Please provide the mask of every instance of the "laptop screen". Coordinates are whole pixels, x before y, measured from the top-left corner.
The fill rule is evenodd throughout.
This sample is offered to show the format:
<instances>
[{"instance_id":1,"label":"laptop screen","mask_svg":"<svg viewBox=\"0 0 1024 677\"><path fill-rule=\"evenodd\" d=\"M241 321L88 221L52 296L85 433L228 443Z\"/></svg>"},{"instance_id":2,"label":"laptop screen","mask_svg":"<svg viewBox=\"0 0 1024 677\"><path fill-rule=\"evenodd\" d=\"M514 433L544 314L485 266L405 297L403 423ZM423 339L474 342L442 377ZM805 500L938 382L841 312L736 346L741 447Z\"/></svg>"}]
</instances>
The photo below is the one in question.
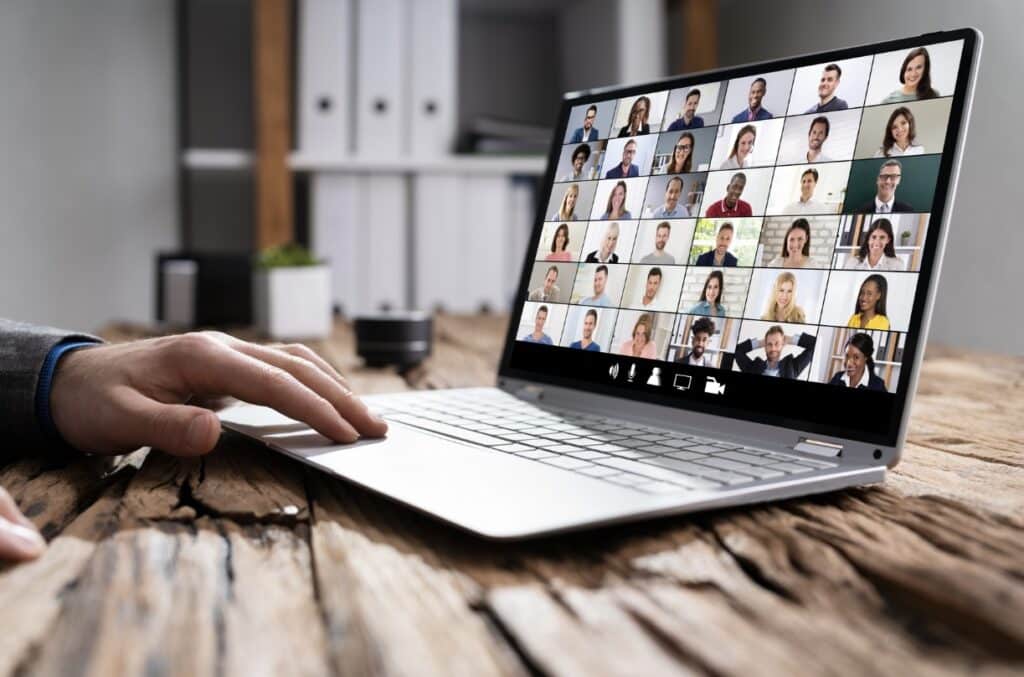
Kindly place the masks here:
<instances>
[{"instance_id":1,"label":"laptop screen","mask_svg":"<svg viewBox=\"0 0 1024 677\"><path fill-rule=\"evenodd\" d=\"M655 84L570 95L564 103L541 197L542 203L514 310L501 374L883 444L895 443L921 333L925 302L944 223L943 218L976 34L966 30L684 77Z\"/></svg>"}]
</instances>

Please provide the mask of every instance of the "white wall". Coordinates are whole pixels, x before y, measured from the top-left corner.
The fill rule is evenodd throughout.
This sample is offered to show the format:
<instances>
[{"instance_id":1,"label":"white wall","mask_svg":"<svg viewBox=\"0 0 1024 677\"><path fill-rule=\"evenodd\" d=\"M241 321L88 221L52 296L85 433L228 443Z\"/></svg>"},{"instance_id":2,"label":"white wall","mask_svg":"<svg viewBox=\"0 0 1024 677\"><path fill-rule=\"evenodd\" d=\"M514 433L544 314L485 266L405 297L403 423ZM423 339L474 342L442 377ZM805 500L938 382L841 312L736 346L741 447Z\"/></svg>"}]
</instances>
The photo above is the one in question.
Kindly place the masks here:
<instances>
[{"instance_id":1,"label":"white wall","mask_svg":"<svg viewBox=\"0 0 1024 677\"><path fill-rule=\"evenodd\" d=\"M1024 230L1017 212L1022 174L1020 159L1024 150L1024 137L1009 128L1008 123L1024 103L1024 95L1016 84L1024 54L1019 28L1024 21L1024 3L1010 1L965 3L960 0L931 0L924 2L869 0L824 3L819 0L780 0L758 3L735 0L721 0L720 64L725 66L968 26L979 28L985 36L975 100L954 210L929 341L1012 354L1024 354L1024 317L1020 295L1024 287Z\"/></svg>"},{"instance_id":2,"label":"white wall","mask_svg":"<svg viewBox=\"0 0 1024 677\"><path fill-rule=\"evenodd\" d=\"M174 59L174 3L164 0L91 0L85 3L54 0L4 0L0 5L0 153L0 316L92 331L113 319L151 320L153 315L154 251L176 247L178 237L176 183Z\"/></svg>"}]
</instances>

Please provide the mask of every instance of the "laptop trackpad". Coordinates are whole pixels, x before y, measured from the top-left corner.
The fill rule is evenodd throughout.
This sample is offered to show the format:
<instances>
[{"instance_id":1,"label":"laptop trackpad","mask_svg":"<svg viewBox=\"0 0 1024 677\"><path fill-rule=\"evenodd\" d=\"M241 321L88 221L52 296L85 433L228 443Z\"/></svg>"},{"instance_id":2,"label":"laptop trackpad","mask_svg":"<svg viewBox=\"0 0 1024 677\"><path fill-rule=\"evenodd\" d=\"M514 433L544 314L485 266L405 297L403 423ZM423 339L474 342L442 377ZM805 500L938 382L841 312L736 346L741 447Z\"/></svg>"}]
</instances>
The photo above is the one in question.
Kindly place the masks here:
<instances>
[{"instance_id":1,"label":"laptop trackpad","mask_svg":"<svg viewBox=\"0 0 1024 677\"><path fill-rule=\"evenodd\" d=\"M391 422L387 438L361 440L349 445L337 445L308 427L265 407L243 405L220 412L221 421L229 428L260 440L277 450L447 520L492 537L512 537L587 522L620 517L625 513L664 503L666 497L656 497L515 456L454 441Z\"/></svg>"}]
</instances>

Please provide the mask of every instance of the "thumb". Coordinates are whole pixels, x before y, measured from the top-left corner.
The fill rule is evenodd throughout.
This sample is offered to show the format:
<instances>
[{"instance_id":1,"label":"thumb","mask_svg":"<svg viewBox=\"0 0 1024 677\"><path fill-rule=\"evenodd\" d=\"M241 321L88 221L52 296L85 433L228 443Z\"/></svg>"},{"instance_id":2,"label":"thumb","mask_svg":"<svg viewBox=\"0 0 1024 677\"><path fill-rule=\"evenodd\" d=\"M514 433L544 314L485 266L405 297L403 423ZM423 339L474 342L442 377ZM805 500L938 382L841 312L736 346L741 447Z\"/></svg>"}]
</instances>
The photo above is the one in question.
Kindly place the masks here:
<instances>
[{"instance_id":1,"label":"thumb","mask_svg":"<svg viewBox=\"0 0 1024 677\"><path fill-rule=\"evenodd\" d=\"M122 435L127 438L122 441L129 446L151 446L177 456L195 456L210 452L216 444L221 432L220 421L214 412L195 406L159 403L136 392L132 392L123 403L123 421L119 421Z\"/></svg>"}]
</instances>

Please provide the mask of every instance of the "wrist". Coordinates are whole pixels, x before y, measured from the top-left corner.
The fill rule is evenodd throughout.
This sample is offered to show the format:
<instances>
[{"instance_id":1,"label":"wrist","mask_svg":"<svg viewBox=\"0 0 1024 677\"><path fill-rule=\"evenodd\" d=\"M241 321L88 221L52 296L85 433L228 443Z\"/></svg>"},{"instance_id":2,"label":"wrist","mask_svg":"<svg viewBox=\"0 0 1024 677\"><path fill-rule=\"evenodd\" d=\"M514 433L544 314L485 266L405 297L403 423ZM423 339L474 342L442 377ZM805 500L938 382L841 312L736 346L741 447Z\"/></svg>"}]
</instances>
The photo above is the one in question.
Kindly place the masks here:
<instances>
[{"instance_id":1,"label":"wrist","mask_svg":"<svg viewBox=\"0 0 1024 677\"><path fill-rule=\"evenodd\" d=\"M54 347L47 356L41 369L36 394L36 413L37 421L45 437L63 445L67 445L56 416L65 408L56 405L55 393L65 388L61 384L66 381L65 376L70 363L75 361L81 356L75 354L79 349L99 345L96 341L67 341Z\"/></svg>"}]
</instances>

